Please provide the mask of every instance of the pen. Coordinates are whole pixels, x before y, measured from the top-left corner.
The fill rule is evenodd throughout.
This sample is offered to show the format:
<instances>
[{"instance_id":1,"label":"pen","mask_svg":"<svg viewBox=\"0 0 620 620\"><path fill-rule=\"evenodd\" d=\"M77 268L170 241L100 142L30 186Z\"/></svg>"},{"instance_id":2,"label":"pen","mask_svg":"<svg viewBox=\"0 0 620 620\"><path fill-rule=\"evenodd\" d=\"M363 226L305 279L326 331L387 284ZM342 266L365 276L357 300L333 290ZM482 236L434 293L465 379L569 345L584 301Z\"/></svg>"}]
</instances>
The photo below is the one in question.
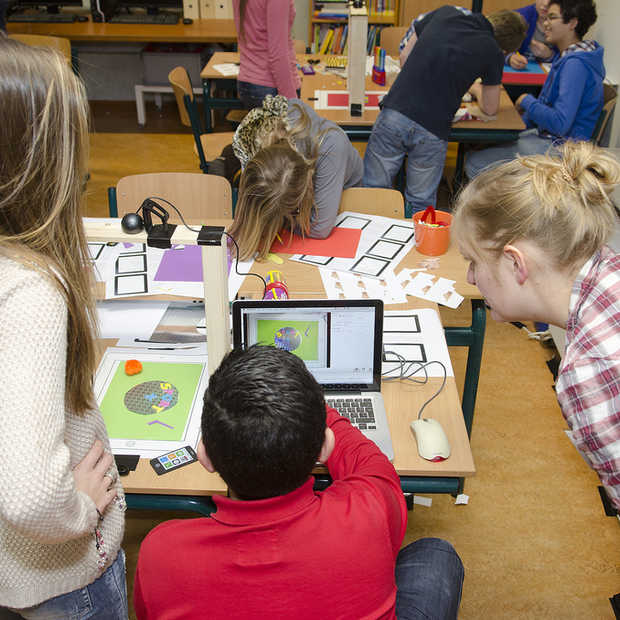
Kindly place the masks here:
<instances>
[{"instance_id":1,"label":"pen","mask_svg":"<svg viewBox=\"0 0 620 620\"><path fill-rule=\"evenodd\" d=\"M282 244L283 244L283 242L279 234L280 233L276 233L276 237L278 241Z\"/></svg>"}]
</instances>

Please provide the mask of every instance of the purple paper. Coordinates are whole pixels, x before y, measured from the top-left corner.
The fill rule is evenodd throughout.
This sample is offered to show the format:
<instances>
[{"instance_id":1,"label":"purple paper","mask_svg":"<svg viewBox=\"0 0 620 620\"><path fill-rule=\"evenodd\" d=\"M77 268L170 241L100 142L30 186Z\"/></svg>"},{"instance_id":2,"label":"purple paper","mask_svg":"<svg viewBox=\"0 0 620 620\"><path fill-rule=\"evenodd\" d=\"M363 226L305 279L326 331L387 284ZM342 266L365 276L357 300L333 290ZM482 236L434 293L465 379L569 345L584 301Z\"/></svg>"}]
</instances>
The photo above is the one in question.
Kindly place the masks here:
<instances>
[{"instance_id":1,"label":"purple paper","mask_svg":"<svg viewBox=\"0 0 620 620\"><path fill-rule=\"evenodd\" d=\"M165 251L155 276L155 281L203 282L203 274L201 252L201 247L196 245L190 245L180 249L171 248ZM230 273L231 258L230 251L227 251L228 259L228 270Z\"/></svg>"}]
</instances>

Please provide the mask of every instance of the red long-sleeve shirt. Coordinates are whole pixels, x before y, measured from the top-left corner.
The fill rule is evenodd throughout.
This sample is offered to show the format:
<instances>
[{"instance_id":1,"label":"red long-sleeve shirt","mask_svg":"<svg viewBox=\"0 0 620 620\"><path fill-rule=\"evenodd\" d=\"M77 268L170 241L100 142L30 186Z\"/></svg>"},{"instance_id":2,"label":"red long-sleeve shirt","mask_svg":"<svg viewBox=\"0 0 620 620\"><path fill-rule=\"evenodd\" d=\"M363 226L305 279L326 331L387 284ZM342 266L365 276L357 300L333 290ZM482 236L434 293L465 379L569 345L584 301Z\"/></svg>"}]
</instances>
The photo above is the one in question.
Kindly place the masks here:
<instances>
[{"instance_id":1,"label":"red long-sleeve shirt","mask_svg":"<svg viewBox=\"0 0 620 620\"><path fill-rule=\"evenodd\" d=\"M214 496L218 511L208 518L169 521L155 528L142 542L134 585L134 606L138 620L209 617L213 619L274 618L316 619L343 618L393 619L396 592L394 565L406 528L406 509L398 477L392 465L377 447L334 410L327 408L327 423L334 431L336 443L327 465L335 482L323 492L314 492L312 478L290 494L264 500L242 501Z\"/></svg>"},{"instance_id":2,"label":"red long-sleeve shirt","mask_svg":"<svg viewBox=\"0 0 620 620\"><path fill-rule=\"evenodd\" d=\"M297 69L295 52L291 35L291 31L296 14L294 0L249 0L244 13L243 35L238 38L238 45L240 56L240 69L238 79L249 83L277 88L279 94L291 99L297 96L296 91L301 84ZM238 31L240 26L239 9L239 0L233 1L235 23Z\"/></svg>"}]
</instances>

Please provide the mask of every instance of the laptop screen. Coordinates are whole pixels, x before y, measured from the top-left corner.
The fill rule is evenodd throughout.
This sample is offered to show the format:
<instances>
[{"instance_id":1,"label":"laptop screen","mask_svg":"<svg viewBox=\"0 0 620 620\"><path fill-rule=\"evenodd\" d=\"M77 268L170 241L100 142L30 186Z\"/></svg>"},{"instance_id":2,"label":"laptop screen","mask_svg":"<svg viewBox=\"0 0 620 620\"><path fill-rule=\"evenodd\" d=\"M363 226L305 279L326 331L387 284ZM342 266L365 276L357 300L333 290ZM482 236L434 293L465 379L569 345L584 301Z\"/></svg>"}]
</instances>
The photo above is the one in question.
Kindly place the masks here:
<instances>
[{"instance_id":1,"label":"laptop screen","mask_svg":"<svg viewBox=\"0 0 620 620\"><path fill-rule=\"evenodd\" d=\"M249 301L241 300L233 302L233 334L234 346L245 348L254 344L266 344L287 350L300 357L318 382L327 388L339 384L355 386L359 389L379 389L381 365L383 303L377 300L299 300L277 301Z\"/></svg>"}]
</instances>

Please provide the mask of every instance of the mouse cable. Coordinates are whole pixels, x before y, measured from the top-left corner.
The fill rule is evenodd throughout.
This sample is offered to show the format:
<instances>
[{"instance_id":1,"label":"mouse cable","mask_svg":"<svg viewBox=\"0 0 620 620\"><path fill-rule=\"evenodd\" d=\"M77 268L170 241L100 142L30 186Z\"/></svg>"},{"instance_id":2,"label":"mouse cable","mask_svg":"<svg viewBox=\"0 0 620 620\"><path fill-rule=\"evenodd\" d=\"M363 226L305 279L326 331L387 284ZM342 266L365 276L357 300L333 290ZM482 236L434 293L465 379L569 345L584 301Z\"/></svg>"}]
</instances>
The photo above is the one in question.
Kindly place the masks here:
<instances>
[{"instance_id":1,"label":"mouse cable","mask_svg":"<svg viewBox=\"0 0 620 620\"><path fill-rule=\"evenodd\" d=\"M239 248L235 239L228 233L225 230L224 233L234 244L236 250L234 270L235 269L235 274L244 276L249 275L259 278L263 284L263 299L265 295L267 284L264 278L260 274L251 272L238 272L239 252ZM179 216L184 226L189 230L196 233L200 233L200 230L191 227L186 223L182 214L176 206L169 201L161 197L155 196L150 196L149 199L159 200L167 204L173 208Z\"/></svg>"},{"instance_id":2,"label":"mouse cable","mask_svg":"<svg viewBox=\"0 0 620 620\"><path fill-rule=\"evenodd\" d=\"M447 370L444 364L438 360L433 360L426 362L406 362L403 356L393 351L385 351L386 357L388 354L396 356L397 360L400 365L400 375L396 377L384 377L383 381L397 380L404 379L419 384L426 384L429 378L426 368L432 364L439 364L443 371L442 383L438 390L427 400L423 404L418 412L417 419L421 419L422 414L425 408L441 393L445 386L447 379ZM425 379L423 380L413 378L413 375L421 370L425 372ZM415 369L411 369L415 366Z\"/></svg>"}]
</instances>

